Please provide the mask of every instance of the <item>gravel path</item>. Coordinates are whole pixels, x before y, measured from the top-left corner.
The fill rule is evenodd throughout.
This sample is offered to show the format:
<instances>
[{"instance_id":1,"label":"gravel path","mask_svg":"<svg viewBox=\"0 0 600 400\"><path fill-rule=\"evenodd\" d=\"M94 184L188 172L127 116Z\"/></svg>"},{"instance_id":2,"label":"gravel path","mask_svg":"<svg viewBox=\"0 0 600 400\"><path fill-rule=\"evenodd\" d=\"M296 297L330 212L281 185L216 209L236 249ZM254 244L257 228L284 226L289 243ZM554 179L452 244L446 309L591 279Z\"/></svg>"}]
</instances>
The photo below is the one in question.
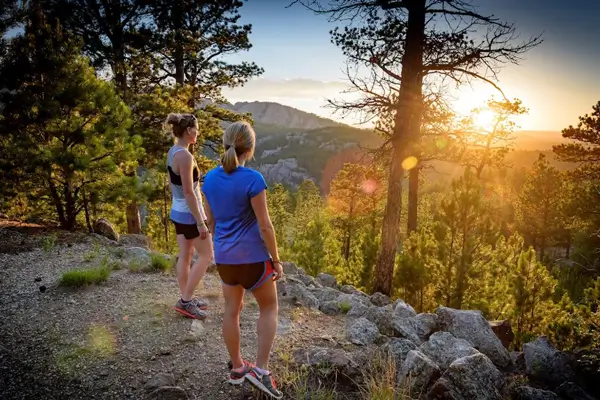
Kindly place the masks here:
<instances>
[{"instance_id":1,"label":"gravel path","mask_svg":"<svg viewBox=\"0 0 600 400\"><path fill-rule=\"evenodd\" d=\"M151 386L178 386L189 399L249 399L258 397L249 387L233 387L224 382L227 370L228 355L221 338L222 302L219 277L213 273L208 273L196 292L211 301L211 316L204 322L187 320L171 309L178 297L177 283L173 274L132 273L126 269L114 271L106 284L76 290L59 288L57 283L62 273L71 269L97 265L102 254L108 254L107 249L78 238L71 244L62 240L50 249L39 248L15 254L0 253L0 391L3 399L135 399L158 398L156 394L149 395ZM288 357L292 348L343 342L343 321L282 303L280 315L280 330L274 351L273 364ZM247 296L241 321L243 355L252 360L255 355L255 325L258 314L257 304L251 296ZM172 399L185 398L182 392L173 389L159 398Z\"/></svg>"}]
</instances>

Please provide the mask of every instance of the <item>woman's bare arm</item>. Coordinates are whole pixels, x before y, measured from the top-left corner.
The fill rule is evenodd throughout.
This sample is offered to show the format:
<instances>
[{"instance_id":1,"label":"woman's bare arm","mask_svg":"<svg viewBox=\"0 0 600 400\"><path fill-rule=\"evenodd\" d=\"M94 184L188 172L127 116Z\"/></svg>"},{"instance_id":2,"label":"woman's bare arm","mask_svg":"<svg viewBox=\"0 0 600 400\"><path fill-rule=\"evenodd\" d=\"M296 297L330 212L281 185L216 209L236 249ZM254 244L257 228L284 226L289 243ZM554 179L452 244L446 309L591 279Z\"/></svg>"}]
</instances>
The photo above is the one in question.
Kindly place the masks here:
<instances>
[{"instance_id":1,"label":"woman's bare arm","mask_svg":"<svg viewBox=\"0 0 600 400\"><path fill-rule=\"evenodd\" d=\"M204 225L204 222L199 207L199 202L193 189L193 177L192 173L193 167L193 156L188 152L180 152L174 157L178 157L179 171L182 181L183 190L187 205L199 226Z\"/></svg>"},{"instance_id":2,"label":"woman's bare arm","mask_svg":"<svg viewBox=\"0 0 600 400\"><path fill-rule=\"evenodd\" d=\"M264 242L274 261L280 262L277 246L275 231L269 215L266 198L266 190L262 190L258 195L254 196L251 200L252 207L253 207ZM282 275L281 270L281 263L275 266L279 278Z\"/></svg>"}]
</instances>

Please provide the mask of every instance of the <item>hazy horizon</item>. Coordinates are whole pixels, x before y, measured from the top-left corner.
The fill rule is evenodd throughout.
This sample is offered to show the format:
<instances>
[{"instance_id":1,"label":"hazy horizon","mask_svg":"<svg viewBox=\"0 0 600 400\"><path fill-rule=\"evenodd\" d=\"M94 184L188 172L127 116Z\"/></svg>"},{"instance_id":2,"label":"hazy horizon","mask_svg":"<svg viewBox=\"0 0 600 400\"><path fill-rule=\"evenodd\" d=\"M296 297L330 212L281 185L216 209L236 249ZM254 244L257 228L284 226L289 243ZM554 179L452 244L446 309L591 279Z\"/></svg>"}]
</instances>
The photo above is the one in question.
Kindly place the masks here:
<instances>
[{"instance_id":1,"label":"hazy horizon","mask_svg":"<svg viewBox=\"0 0 600 400\"><path fill-rule=\"evenodd\" d=\"M600 39L600 26L594 22L600 5L584 0L575 0L569 4L555 0L547 1L542 8L536 1L505 0L501 6L490 0L480 0L481 13L492 14L515 24L522 39L541 33L544 43L526 54L520 65L509 65L499 74L500 84L508 98L519 98L531 112L516 121L522 130L541 131L559 131L578 122L578 117L590 112L600 92L600 76L595 71L600 62L600 53L594 50ZM341 93L348 85L344 78L343 69L345 60L340 50L330 43L328 31L335 27L322 16L317 16L297 5L285 8L292 1L250 0L240 10L240 23L251 23L253 28L250 40L254 47L249 51L236 54L228 59L253 61L266 70L262 76L252 80L244 87L224 90L225 97L230 101L272 101L351 125L356 125L356 118L342 119L323 106L328 98L341 98ZM482 103L496 91L488 84L476 83L472 88L464 87L457 93L460 97L455 106L457 112L464 114Z\"/></svg>"}]
</instances>

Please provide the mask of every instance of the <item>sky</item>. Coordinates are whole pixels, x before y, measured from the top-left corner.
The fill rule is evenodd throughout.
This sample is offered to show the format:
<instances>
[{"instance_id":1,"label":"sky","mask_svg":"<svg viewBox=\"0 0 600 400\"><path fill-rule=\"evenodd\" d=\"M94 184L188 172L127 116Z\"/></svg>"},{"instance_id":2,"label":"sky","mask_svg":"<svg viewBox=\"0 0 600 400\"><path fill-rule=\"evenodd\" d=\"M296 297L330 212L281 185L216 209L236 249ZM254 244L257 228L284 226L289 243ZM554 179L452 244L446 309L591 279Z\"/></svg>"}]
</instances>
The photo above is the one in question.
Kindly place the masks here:
<instances>
[{"instance_id":1,"label":"sky","mask_svg":"<svg viewBox=\"0 0 600 400\"><path fill-rule=\"evenodd\" d=\"M600 14L600 0L473 0L483 14L493 14L516 25L517 30L523 39L541 33L544 41L541 45L526 53L519 65L507 65L499 75L499 83L508 98L519 98L530 111L516 121L521 129L559 131L578 122L578 116L591 112L592 108L600 99L600 24L597 19ZM253 49L228 57L232 61L253 61L266 71L241 88L223 91L229 101L273 101L353 125L358 122L357 118L342 119L329 108L325 107L327 99L348 97L342 93L348 86L344 73L345 59L340 50L330 42L329 31L336 26L324 16L318 16L298 5L286 8L291 0L247 0L240 10L241 23L251 23L253 27L250 37ZM481 105L496 91L486 83L460 88L454 105L458 113L466 113L471 109Z\"/></svg>"}]
</instances>

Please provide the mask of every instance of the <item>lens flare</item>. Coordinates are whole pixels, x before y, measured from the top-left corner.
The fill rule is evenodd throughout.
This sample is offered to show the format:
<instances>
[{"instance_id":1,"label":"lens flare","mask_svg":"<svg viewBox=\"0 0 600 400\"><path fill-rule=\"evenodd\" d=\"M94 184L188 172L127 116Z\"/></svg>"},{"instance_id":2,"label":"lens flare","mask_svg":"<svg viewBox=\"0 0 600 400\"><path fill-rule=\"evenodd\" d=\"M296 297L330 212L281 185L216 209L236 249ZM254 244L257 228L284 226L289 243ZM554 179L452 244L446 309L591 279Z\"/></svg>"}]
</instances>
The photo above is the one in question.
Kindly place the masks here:
<instances>
[{"instance_id":1,"label":"lens flare","mask_svg":"<svg viewBox=\"0 0 600 400\"><path fill-rule=\"evenodd\" d=\"M376 181L372 179L368 179L362 182L362 191L367 194L370 194L374 193L377 188L378 185Z\"/></svg>"},{"instance_id":2,"label":"lens flare","mask_svg":"<svg viewBox=\"0 0 600 400\"><path fill-rule=\"evenodd\" d=\"M413 156L410 156L408 157L402 161L402 168L405 170L410 170L417 166L418 160L417 158Z\"/></svg>"}]
</instances>

